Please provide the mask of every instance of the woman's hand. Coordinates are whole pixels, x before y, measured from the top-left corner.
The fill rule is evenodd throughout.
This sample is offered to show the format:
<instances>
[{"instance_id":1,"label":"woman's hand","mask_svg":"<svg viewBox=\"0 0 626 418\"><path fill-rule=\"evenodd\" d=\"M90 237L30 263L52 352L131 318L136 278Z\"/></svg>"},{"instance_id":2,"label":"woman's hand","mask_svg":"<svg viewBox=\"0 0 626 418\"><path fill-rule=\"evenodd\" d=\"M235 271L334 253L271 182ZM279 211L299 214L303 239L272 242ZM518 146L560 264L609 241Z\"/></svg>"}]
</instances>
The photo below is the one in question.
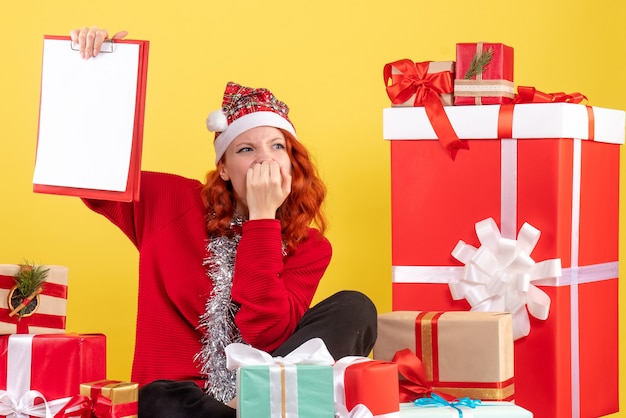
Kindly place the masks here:
<instances>
[{"instance_id":1,"label":"woman's hand","mask_svg":"<svg viewBox=\"0 0 626 418\"><path fill-rule=\"evenodd\" d=\"M249 214L249 219L275 219L277 211L289 194L291 190L291 176L289 172L276 161L265 161L257 164L248 170L246 181L246 198Z\"/></svg>"},{"instance_id":2,"label":"woman's hand","mask_svg":"<svg viewBox=\"0 0 626 418\"><path fill-rule=\"evenodd\" d=\"M108 39L109 35L107 29L100 29L95 26L90 28L86 27L79 29L74 29L70 31L70 36L73 42L78 44L80 53L82 58L86 59L97 56L101 49L103 42ZM128 35L128 31L120 31L113 35L111 39L121 39Z\"/></svg>"}]
</instances>

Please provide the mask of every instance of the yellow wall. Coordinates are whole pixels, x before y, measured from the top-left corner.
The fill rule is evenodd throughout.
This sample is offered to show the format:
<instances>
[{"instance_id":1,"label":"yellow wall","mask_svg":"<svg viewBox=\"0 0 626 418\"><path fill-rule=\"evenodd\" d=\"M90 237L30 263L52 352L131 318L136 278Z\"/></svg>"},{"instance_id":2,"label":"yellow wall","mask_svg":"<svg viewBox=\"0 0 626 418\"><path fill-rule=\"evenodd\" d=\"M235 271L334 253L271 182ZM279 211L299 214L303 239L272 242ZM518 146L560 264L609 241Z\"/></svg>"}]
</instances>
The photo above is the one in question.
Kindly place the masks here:
<instances>
[{"instance_id":1,"label":"yellow wall","mask_svg":"<svg viewBox=\"0 0 626 418\"><path fill-rule=\"evenodd\" d=\"M33 194L31 188L37 129L42 37L46 34L64 35L73 27L98 24L113 30L129 29L131 38L151 40L143 168L173 172L200 179L213 163L212 138L203 122L208 112L219 107L225 83L230 80L253 86L267 86L292 107L291 116L301 138L315 156L329 189L328 212L331 223L329 236L334 246L334 258L315 300L344 288L357 288L372 296L381 312L391 309L389 147L382 139L382 108L389 106L382 79L383 64L399 59L430 60L454 60L456 42L499 41L515 47L515 85L533 85L544 91L584 92L596 106L626 109L626 25L626 3L619 0L435 1L413 0L374 1L352 0L283 1L269 0L210 1L114 0L95 2L33 0L12 2L0 12L0 197L0 263L17 263L27 258L37 262L69 266L71 287L68 305L68 331L103 332L108 336L108 377L128 380L133 348L137 260L135 250L115 228L73 198Z\"/></svg>"}]
</instances>

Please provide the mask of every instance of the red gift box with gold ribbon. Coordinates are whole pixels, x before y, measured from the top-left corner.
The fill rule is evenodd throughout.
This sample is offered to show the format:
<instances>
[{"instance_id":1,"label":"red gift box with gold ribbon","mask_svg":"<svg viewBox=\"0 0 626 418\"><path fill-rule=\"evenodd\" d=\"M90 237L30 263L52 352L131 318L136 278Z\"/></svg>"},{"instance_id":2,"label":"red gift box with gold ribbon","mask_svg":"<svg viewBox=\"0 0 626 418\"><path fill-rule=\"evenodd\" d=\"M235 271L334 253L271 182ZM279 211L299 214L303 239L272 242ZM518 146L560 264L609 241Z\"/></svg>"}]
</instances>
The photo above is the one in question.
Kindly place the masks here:
<instances>
[{"instance_id":1,"label":"red gift box with gold ribbon","mask_svg":"<svg viewBox=\"0 0 626 418\"><path fill-rule=\"evenodd\" d=\"M503 104L512 102L514 97L514 52L512 47L499 43L476 42L478 43L457 43L456 48L456 70L454 84L454 105L472 105Z\"/></svg>"},{"instance_id":2,"label":"red gift box with gold ribbon","mask_svg":"<svg viewBox=\"0 0 626 418\"><path fill-rule=\"evenodd\" d=\"M496 401L509 401L514 399L514 367L512 321L511 315L506 313L449 311L445 312L404 311L396 311L378 314L378 336L374 351L374 359L393 361L396 353L407 348L420 359L424 369L424 378L431 390L454 398L469 397L473 399ZM420 393L407 393L399 401L410 402L420 397Z\"/></svg>"},{"instance_id":3,"label":"red gift box with gold ribbon","mask_svg":"<svg viewBox=\"0 0 626 418\"><path fill-rule=\"evenodd\" d=\"M87 381L102 380L106 374L106 337L101 334L53 334L47 335L16 334L0 336L0 416L12 416L17 413L36 416L45 416L46 408L53 415L63 408L80 390L80 384Z\"/></svg>"},{"instance_id":4,"label":"red gift box with gold ribbon","mask_svg":"<svg viewBox=\"0 0 626 418\"><path fill-rule=\"evenodd\" d=\"M551 260L559 260L562 270L559 276L536 276L518 301L526 302L528 297L540 294L549 301L547 318L531 316L527 319L529 334L515 341L515 399L517 404L534 412L536 418L569 416L596 417L618 411L618 326L618 268L619 168L620 145L624 142L625 111L557 101L556 94L543 102L498 106L452 106L444 109L459 138L470 142L470 150L460 153L453 162L433 139L438 139L422 108L386 108L383 113L384 138L391 144L392 254L392 309L432 311L469 310L472 306L466 297L454 299L450 285L463 284L470 269L451 254L461 241L482 251L490 243L481 241L476 229L483 220L492 219L498 229L497 246L529 250L520 262L529 266ZM526 224L532 225L538 238L530 244L518 239Z\"/></svg>"},{"instance_id":5,"label":"red gift box with gold ribbon","mask_svg":"<svg viewBox=\"0 0 626 418\"><path fill-rule=\"evenodd\" d=\"M10 315L13 310L9 305L9 299L15 285L14 275L18 272L20 266L15 264L0 264L0 334L25 334L29 333L36 334L65 334L68 274L68 268L61 266L43 266L49 270L41 293L35 297L33 303L35 307L25 315Z\"/></svg>"}]
</instances>

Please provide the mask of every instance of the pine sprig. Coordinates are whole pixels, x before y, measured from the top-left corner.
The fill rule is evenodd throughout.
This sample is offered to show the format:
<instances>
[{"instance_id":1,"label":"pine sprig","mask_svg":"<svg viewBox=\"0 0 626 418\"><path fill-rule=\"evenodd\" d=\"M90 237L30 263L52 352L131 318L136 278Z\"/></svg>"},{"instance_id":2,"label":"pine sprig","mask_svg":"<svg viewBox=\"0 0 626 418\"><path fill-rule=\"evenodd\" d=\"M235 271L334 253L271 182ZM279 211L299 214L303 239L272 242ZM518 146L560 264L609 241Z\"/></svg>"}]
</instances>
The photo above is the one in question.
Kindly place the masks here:
<instances>
[{"instance_id":1,"label":"pine sprig","mask_svg":"<svg viewBox=\"0 0 626 418\"><path fill-rule=\"evenodd\" d=\"M494 52L492 47L480 53L476 53L473 58L467 71L464 76L464 79L470 79L484 72L487 65L492 61Z\"/></svg>"},{"instance_id":2,"label":"pine sprig","mask_svg":"<svg viewBox=\"0 0 626 418\"><path fill-rule=\"evenodd\" d=\"M29 296L35 292L38 288L42 287L46 280L49 270L49 268L26 261L24 264L19 265L19 270L14 276L14 280L19 291L24 297Z\"/></svg>"}]
</instances>

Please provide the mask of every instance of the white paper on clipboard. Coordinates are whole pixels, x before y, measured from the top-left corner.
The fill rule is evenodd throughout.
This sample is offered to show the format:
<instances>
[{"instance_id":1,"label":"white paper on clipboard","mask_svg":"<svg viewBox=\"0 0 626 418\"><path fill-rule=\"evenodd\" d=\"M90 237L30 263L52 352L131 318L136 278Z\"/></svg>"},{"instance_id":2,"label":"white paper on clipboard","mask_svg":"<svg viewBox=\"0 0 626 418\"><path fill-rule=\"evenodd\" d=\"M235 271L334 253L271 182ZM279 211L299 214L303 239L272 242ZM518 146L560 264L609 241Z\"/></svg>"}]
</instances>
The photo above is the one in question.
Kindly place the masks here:
<instances>
[{"instance_id":1,"label":"white paper on clipboard","mask_svg":"<svg viewBox=\"0 0 626 418\"><path fill-rule=\"evenodd\" d=\"M141 117L137 118L137 106L138 88L145 87L140 80L140 43L114 43L110 53L100 53L96 58L82 59L79 52L71 48L71 40L44 38L38 142L33 181L36 185L117 192L123 192L127 190L133 145L137 138L137 122L143 123L143 102L141 106Z\"/></svg>"}]
</instances>

